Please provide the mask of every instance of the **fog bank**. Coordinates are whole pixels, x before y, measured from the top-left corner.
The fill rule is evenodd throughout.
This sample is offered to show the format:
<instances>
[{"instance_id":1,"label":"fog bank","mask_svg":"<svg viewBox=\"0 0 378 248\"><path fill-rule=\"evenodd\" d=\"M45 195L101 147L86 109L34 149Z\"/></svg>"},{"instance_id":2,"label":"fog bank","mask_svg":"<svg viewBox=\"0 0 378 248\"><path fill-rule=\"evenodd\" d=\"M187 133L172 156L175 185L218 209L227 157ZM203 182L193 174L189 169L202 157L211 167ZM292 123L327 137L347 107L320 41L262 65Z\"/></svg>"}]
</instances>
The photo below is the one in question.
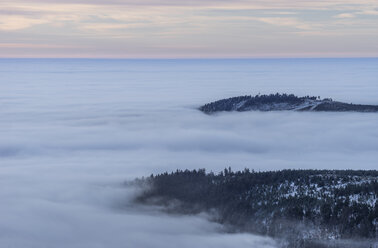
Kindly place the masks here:
<instances>
[{"instance_id":1,"label":"fog bank","mask_svg":"<svg viewBox=\"0 0 378 248\"><path fill-rule=\"evenodd\" d=\"M153 210L130 208L128 199L133 194L121 185L125 180L160 172L184 169L205 168L216 172L230 166L235 170L247 167L254 170L297 169L375 169L378 156L378 115L373 113L317 113L275 112L225 113L209 117L196 110L196 106L221 98L239 95L276 92L327 97L348 102L378 104L377 95L378 59L347 60L257 60L205 61L57 60L1 60L0 110L2 114L0 125L0 195L3 203L0 207L0 245L6 247L212 247L274 247L272 240L245 234L224 234L218 231L220 227L200 216L184 217L166 216Z\"/></svg>"}]
</instances>

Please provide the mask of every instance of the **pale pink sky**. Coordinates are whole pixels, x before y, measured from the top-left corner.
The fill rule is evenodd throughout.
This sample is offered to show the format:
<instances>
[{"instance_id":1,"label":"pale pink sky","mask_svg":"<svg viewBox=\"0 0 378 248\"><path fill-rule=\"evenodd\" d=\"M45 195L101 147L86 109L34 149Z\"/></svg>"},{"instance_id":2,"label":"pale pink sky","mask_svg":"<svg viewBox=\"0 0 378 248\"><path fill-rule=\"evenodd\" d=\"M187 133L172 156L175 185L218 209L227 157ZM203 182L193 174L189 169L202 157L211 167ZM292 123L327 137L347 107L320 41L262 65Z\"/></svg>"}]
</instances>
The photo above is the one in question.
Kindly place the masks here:
<instances>
[{"instance_id":1,"label":"pale pink sky","mask_svg":"<svg viewBox=\"0 0 378 248\"><path fill-rule=\"evenodd\" d=\"M13 0L1 0L0 5L0 57L53 57L128 58L237 58L260 57L378 57L378 0L336 0L332 1L280 0L195 0L189 1L167 0Z\"/></svg>"}]
</instances>

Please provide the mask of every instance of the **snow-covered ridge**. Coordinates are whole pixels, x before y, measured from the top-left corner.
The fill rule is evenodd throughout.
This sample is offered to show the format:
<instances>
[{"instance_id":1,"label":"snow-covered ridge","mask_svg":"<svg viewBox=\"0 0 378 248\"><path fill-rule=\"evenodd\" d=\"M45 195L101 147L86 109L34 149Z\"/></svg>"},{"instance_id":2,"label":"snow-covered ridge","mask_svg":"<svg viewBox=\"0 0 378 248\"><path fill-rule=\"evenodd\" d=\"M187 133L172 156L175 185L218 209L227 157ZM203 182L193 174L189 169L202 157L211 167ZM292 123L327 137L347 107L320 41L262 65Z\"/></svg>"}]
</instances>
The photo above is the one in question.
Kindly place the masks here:
<instances>
[{"instance_id":1,"label":"snow-covered ridge","mask_svg":"<svg viewBox=\"0 0 378 248\"><path fill-rule=\"evenodd\" d=\"M203 105L198 109L208 114L223 111L268 111L330 111L343 112L347 111L364 112L378 112L378 106L372 105L365 105L346 103L335 101L329 98L322 99L319 97L312 97L308 96L302 97L298 97L292 94L279 94L248 96L244 96L234 97L217 101Z\"/></svg>"}]
</instances>

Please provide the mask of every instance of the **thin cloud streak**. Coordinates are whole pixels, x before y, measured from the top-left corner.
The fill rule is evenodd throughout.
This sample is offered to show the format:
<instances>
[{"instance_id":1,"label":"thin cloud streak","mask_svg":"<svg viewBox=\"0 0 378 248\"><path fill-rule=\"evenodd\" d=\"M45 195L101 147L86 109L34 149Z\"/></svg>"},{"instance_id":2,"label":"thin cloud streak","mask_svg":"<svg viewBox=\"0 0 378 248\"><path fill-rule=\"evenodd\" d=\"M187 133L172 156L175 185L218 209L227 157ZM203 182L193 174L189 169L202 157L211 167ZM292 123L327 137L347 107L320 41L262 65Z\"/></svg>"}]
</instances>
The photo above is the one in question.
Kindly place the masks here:
<instances>
[{"instance_id":1,"label":"thin cloud streak","mask_svg":"<svg viewBox=\"0 0 378 248\"><path fill-rule=\"evenodd\" d=\"M107 5L130 6L184 6L188 7L201 6L216 6L221 7L226 6L235 7L247 7L265 9L269 8L290 9L297 8L308 9L318 9L334 7L339 9L362 6L377 6L378 4L375 0L362 0L357 2L350 0L335 0L331 2L326 0L314 1L284 0L277 1L275 0L234 0L230 1L224 0L197 0L187 1L165 0L110 0L106 1L102 0L68 0L63 2L66 4L93 5L98 5L102 6ZM18 4L22 3L43 4L62 4L62 1L58 0L33 0L29 1L21 0L17 0L13 1L3 1L8 4L14 3Z\"/></svg>"}]
</instances>

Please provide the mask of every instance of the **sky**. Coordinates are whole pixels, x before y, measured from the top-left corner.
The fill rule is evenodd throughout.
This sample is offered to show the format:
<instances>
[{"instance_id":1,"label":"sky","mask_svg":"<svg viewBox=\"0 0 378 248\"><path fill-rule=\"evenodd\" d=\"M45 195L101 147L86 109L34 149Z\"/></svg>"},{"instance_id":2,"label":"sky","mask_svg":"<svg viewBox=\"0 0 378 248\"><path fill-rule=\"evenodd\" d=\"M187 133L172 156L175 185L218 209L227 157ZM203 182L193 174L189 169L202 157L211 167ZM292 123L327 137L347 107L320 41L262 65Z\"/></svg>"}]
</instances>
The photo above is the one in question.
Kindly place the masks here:
<instances>
[{"instance_id":1,"label":"sky","mask_svg":"<svg viewBox=\"0 0 378 248\"><path fill-rule=\"evenodd\" d=\"M165 0L7 0L1 0L0 5L0 57L7 58L61 58L229 58L292 57L378 57L378 0L336 0L330 1L320 0L316 1L298 0L195 0L187 1Z\"/></svg>"}]
</instances>

